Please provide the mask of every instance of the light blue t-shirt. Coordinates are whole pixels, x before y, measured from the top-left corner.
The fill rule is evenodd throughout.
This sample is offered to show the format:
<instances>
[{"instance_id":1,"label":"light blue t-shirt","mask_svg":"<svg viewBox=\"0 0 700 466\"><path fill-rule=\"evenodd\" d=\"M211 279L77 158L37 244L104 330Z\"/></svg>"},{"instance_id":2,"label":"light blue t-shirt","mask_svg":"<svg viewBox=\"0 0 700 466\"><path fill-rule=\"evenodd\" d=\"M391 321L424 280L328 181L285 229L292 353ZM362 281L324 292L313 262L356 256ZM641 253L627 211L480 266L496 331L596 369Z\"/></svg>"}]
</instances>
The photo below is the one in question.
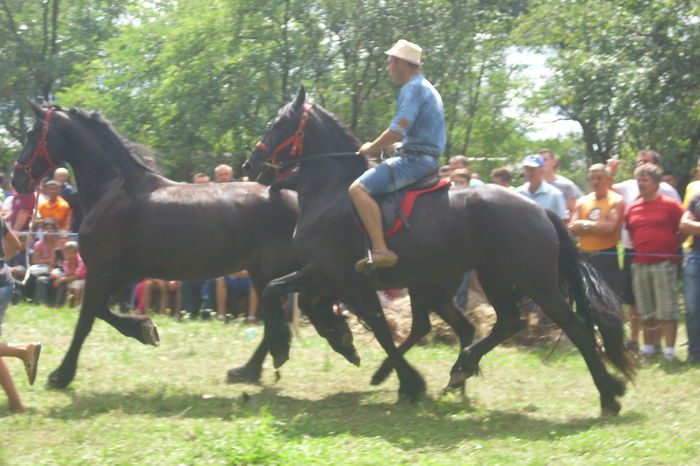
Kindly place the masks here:
<instances>
[{"instance_id":1,"label":"light blue t-shirt","mask_svg":"<svg viewBox=\"0 0 700 466\"><path fill-rule=\"evenodd\" d=\"M562 220L568 219L569 217L568 211L563 193L557 188L546 182L542 181L540 187L532 194L529 189L530 183L528 182L517 188L516 191L531 199L544 208L552 209Z\"/></svg>"},{"instance_id":2,"label":"light blue t-shirt","mask_svg":"<svg viewBox=\"0 0 700 466\"><path fill-rule=\"evenodd\" d=\"M404 150L427 154L437 157L443 154L446 141L444 116L442 99L438 92L422 74L418 73L402 86L397 97L397 110L389 129L403 136L402 145ZM409 121L409 129L405 129L397 122L402 119Z\"/></svg>"}]
</instances>

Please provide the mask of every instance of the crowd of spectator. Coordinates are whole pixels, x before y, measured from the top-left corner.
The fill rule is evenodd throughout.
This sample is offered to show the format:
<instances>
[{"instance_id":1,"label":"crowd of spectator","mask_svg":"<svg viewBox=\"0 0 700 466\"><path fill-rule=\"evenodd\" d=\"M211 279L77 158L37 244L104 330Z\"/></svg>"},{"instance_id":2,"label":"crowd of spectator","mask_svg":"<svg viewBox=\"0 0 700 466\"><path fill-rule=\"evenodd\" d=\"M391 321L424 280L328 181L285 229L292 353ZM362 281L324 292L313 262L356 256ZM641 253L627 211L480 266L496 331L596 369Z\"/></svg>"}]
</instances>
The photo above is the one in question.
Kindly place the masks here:
<instances>
[{"instance_id":1,"label":"crowd of spectator","mask_svg":"<svg viewBox=\"0 0 700 466\"><path fill-rule=\"evenodd\" d=\"M630 330L627 347L646 360L661 358L670 363L680 362L676 352L676 338L680 314L679 297L679 272L682 272L689 363L700 364L700 157L697 164L695 178L686 188L682 204L677 178L670 172L662 172L660 154L653 150L643 150L637 154L634 178L618 182L612 181L620 162L615 156L605 164L597 163L588 168L589 193L585 195L575 183L557 173L558 160L549 148L524 158L520 165L524 183L516 188L512 186L514 169L500 166L491 172L491 182L512 189L542 206L554 211L567 226L571 235L577 239L581 251L626 305L629 314ZM477 184L466 157L456 155L440 172L442 177L450 177L455 187ZM465 282L455 298L456 304L462 308L465 302Z\"/></svg>"},{"instance_id":2,"label":"crowd of spectator","mask_svg":"<svg viewBox=\"0 0 700 466\"><path fill-rule=\"evenodd\" d=\"M38 195L17 193L13 191L3 192L2 214L9 227L20 239L20 250L5 263L17 283L14 300L24 299L51 307L80 306L85 282L86 268L80 256L77 233L82 217L77 189L69 182L70 174L66 168L56 168L52 177L42 183ZM226 321L232 314L244 314L248 323L257 324L258 298L246 271L241 271L229 276L198 282L166 281L149 277L123 291L119 299L122 310L143 314L154 312L179 317L208 319L215 315L220 320ZM217 183L236 182L232 166L221 164L214 169L214 178ZM196 173L193 178L194 183L211 183L211 178L205 173ZM0 184L4 184L4 176L0 173Z\"/></svg>"}]
</instances>

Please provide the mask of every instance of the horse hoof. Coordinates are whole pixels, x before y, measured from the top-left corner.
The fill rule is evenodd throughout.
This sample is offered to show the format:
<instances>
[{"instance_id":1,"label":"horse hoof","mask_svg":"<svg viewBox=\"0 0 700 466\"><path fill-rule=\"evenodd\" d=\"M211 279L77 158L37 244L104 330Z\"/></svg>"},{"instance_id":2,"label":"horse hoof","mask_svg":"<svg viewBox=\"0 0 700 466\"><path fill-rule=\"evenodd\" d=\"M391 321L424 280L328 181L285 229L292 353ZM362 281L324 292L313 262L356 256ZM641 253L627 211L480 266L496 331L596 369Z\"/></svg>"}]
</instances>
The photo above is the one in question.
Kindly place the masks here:
<instances>
[{"instance_id":1,"label":"horse hoof","mask_svg":"<svg viewBox=\"0 0 700 466\"><path fill-rule=\"evenodd\" d=\"M228 384L248 383L249 384L259 384L261 376L260 372L256 372L252 371L245 366L241 366L243 367L234 368L228 371L226 380Z\"/></svg>"},{"instance_id":2,"label":"horse hoof","mask_svg":"<svg viewBox=\"0 0 700 466\"><path fill-rule=\"evenodd\" d=\"M287 362L289 358L288 354L279 354L275 355L272 355L273 363L273 365L275 369L279 369L283 364Z\"/></svg>"},{"instance_id":3,"label":"horse hoof","mask_svg":"<svg viewBox=\"0 0 700 466\"><path fill-rule=\"evenodd\" d=\"M370 384L373 385L378 385L384 382L388 377L393 369L393 367L387 364L383 364L373 375Z\"/></svg>"},{"instance_id":4,"label":"horse hoof","mask_svg":"<svg viewBox=\"0 0 700 466\"><path fill-rule=\"evenodd\" d=\"M66 378L62 377L58 370L55 370L49 375L48 380L48 387L54 389L63 389L67 387L71 382L72 378Z\"/></svg>"},{"instance_id":5,"label":"horse hoof","mask_svg":"<svg viewBox=\"0 0 700 466\"><path fill-rule=\"evenodd\" d=\"M465 380L460 383L457 383L454 385L449 384L440 391L439 396L442 397L446 396L448 393L459 392L462 398L466 398L466 382Z\"/></svg>"},{"instance_id":6,"label":"horse hoof","mask_svg":"<svg viewBox=\"0 0 700 466\"><path fill-rule=\"evenodd\" d=\"M601 407L601 417L610 417L617 416L621 409L621 405L618 401L614 400Z\"/></svg>"},{"instance_id":7,"label":"horse hoof","mask_svg":"<svg viewBox=\"0 0 700 466\"><path fill-rule=\"evenodd\" d=\"M457 388L465 383L466 379L470 376L467 372L459 370L453 370L450 375L450 378L446 387L445 390L450 389Z\"/></svg>"},{"instance_id":8,"label":"horse hoof","mask_svg":"<svg viewBox=\"0 0 700 466\"><path fill-rule=\"evenodd\" d=\"M360 367L361 363L361 359L356 351L353 351L353 352L345 356L346 358L349 362L357 367Z\"/></svg>"},{"instance_id":9,"label":"horse hoof","mask_svg":"<svg viewBox=\"0 0 700 466\"><path fill-rule=\"evenodd\" d=\"M148 344L156 347L160 345L160 341L158 333L157 328L153 322L149 319L143 321L141 325L142 329L142 336L144 344Z\"/></svg>"},{"instance_id":10,"label":"horse hoof","mask_svg":"<svg viewBox=\"0 0 700 466\"><path fill-rule=\"evenodd\" d=\"M425 394L424 392L420 391L418 392L399 392L399 396L398 403L416 403L422 400Z\"/></svg>"}]
</instances>

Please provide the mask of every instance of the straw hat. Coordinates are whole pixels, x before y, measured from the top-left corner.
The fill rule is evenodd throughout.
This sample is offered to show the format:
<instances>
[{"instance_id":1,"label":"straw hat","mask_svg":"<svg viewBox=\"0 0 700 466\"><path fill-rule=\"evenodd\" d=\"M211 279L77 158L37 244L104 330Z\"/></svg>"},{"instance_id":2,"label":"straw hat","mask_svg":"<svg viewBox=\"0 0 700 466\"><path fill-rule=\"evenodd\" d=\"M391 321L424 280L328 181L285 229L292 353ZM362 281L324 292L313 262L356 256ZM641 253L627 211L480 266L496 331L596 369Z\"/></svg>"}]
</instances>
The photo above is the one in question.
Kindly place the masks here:
<instances>
[{"instance_id":1,"label":"straw hat","mask_svg":"<svg viewBox=\"0 0 700 466\"><path fill-rule=\"evenodd\" d=\"M421 65L421 58L422 48L416 44L403 39L401 39L389 50L385 52L387 55L394 56L416 65Z\"/></svg>"}]
</instances>

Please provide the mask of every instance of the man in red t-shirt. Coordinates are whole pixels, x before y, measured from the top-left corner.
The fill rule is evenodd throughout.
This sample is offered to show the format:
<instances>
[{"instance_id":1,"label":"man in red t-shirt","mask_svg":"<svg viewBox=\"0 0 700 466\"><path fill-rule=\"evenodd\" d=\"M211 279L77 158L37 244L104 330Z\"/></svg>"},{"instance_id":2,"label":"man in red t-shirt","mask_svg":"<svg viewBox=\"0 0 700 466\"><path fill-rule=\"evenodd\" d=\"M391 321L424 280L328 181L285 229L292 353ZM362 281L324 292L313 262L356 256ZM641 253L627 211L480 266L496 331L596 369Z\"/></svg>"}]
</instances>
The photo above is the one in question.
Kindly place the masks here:
<instances>
[{"instance_id":1,"label":"man in red t-shirt","mask_svg":"<svg viewBox=\"0 0 700 466\"><path fill-rule=\"evenodd\" d=\"M632 265L632 285L638 310L643 322L644 346L641 353L645 358L656 357L662 336L665 341L664 359L669 362L679 362L674 350L679 312L677 297L677 264L680 258L678 254L680 239L678 228L683 212L681 204L676 200L657 192L662 178L662 172L658 166L651 164L642 164L634 172L641 195L630 206L626 215L627 227L630 233L635 253Z\"/></svg>"}]
</instances>

